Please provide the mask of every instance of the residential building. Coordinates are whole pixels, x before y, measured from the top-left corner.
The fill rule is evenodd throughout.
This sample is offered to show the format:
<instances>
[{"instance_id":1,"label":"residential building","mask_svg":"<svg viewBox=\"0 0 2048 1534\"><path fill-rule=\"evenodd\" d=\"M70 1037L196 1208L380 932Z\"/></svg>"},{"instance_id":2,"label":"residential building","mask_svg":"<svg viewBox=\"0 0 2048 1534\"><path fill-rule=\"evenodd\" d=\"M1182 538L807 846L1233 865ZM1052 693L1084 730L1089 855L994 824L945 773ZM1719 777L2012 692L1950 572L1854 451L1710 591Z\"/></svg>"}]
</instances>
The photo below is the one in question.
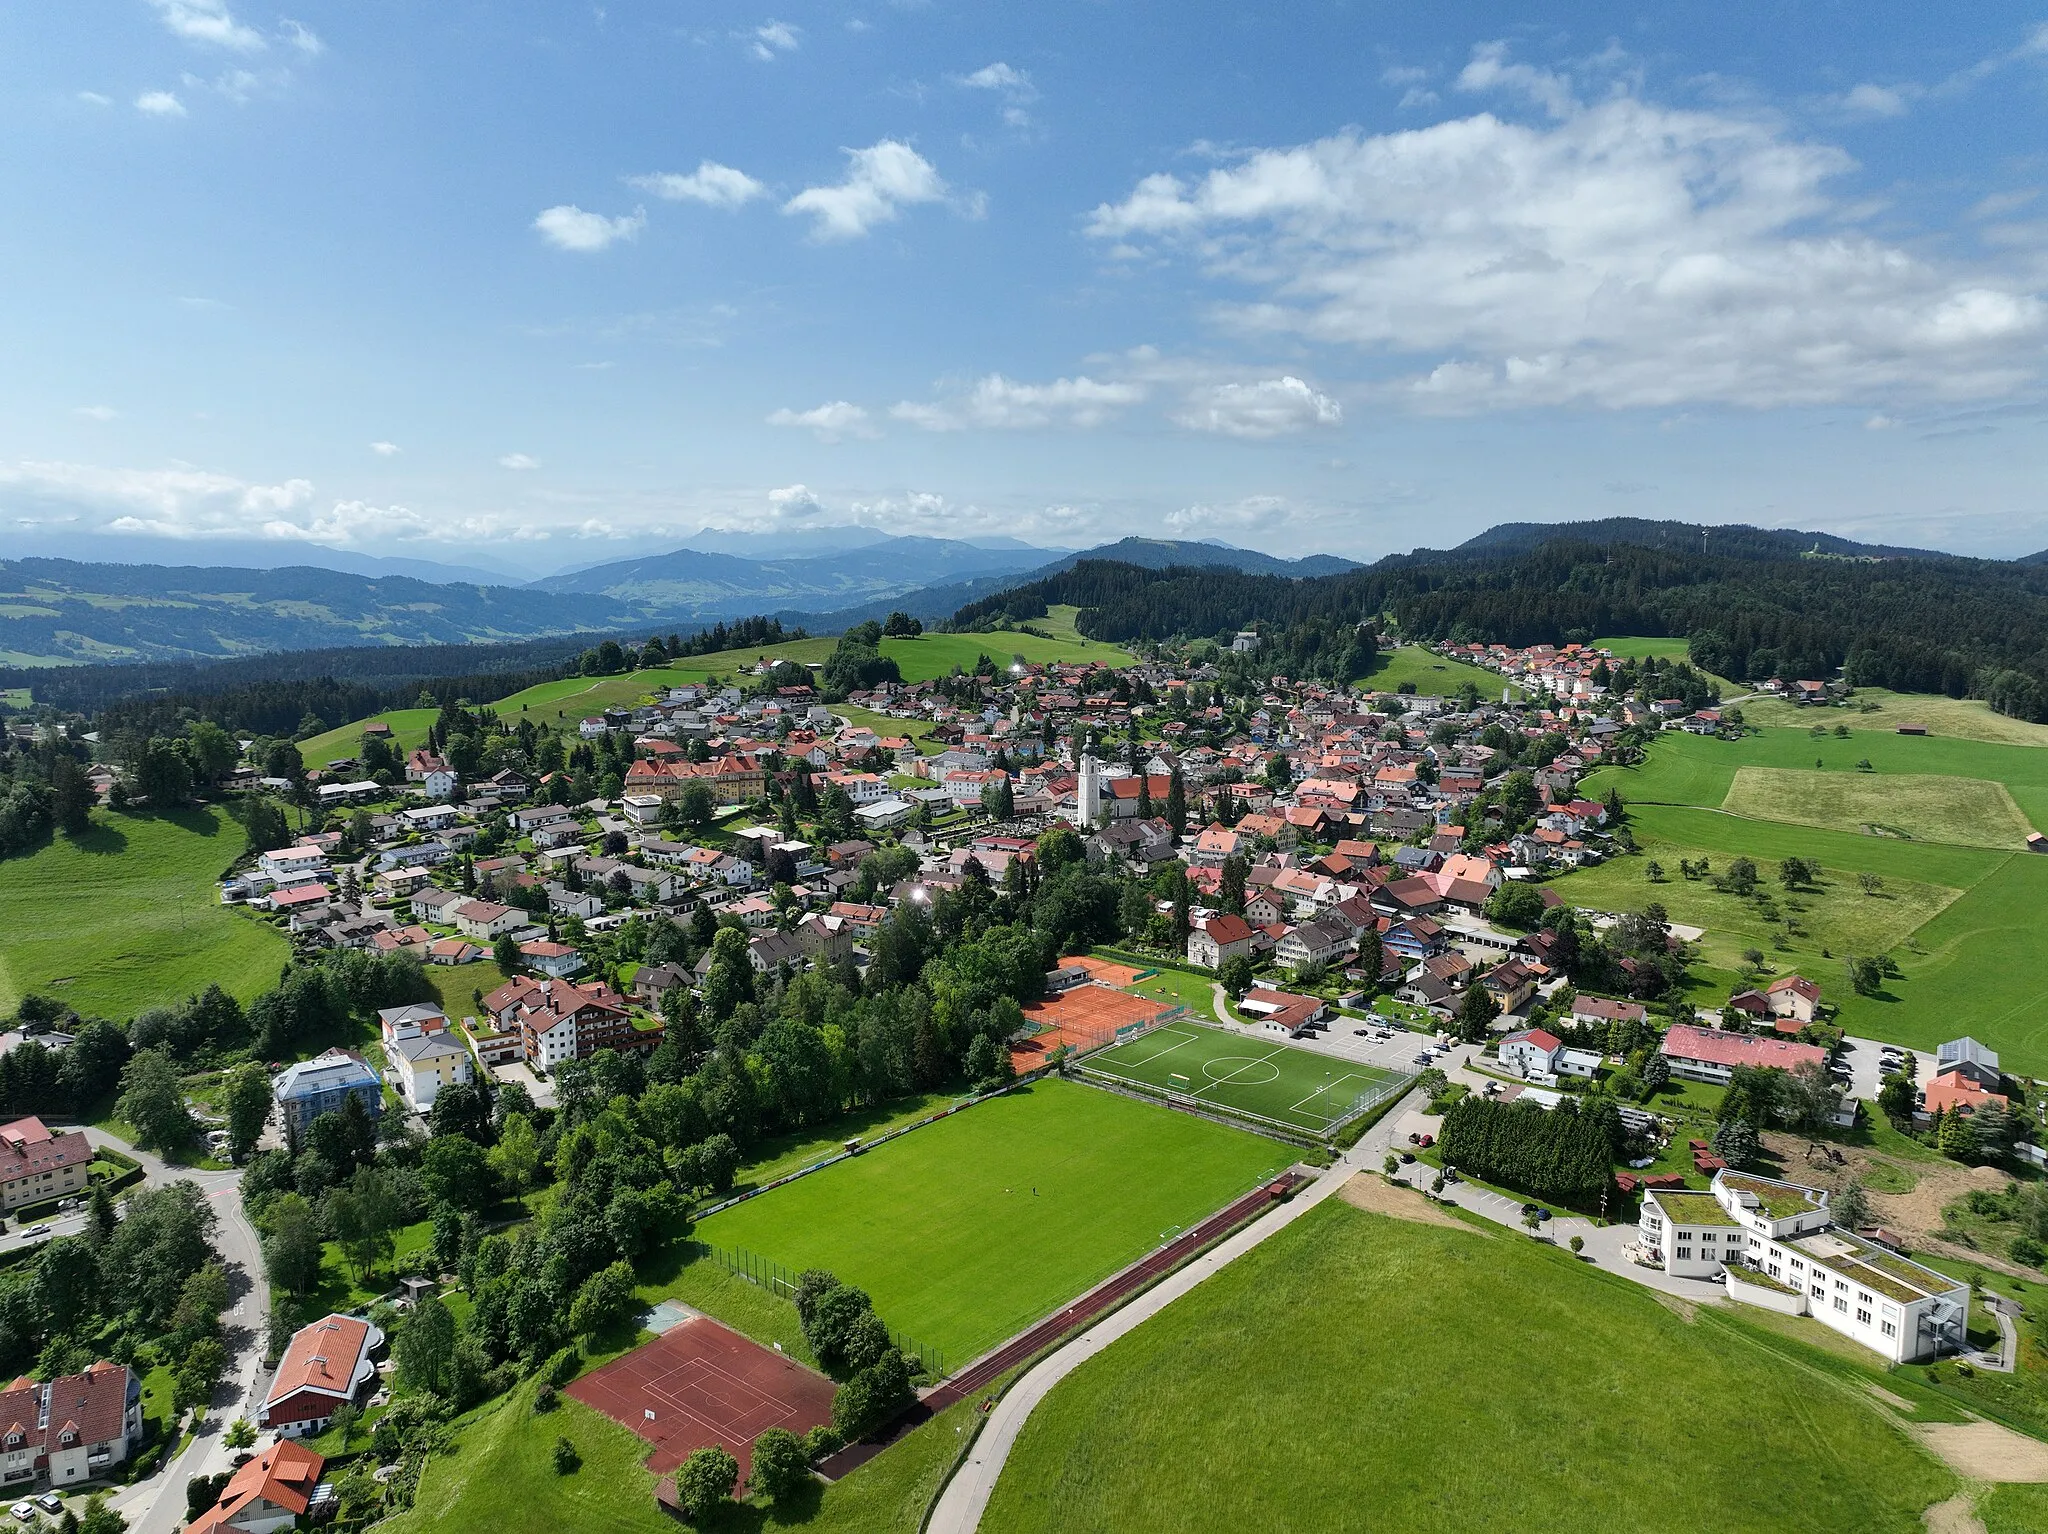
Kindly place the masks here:
<instances>
[{"instance_id":1,"label":"residential building","mask_svg":"<svg viewBox=\"0 0 2048 1534\"><path fill-rule=\"evenodd\" d=\"M1335 963L1351 950L1352 940L1347 930L1335 922L1311 921L1298 926L1280 939L1275 949L1275 957L1278 962L1297 969L1306 965Z\"/></svg>"},{"instance_id":2,"label":"residential building","mask_svg":"<svg viewBox=\"0 0 2048 1534\"><path fill-rule=\"evenodd\" d=\"M370 1117L379 1118L383 1109L382 1086L377 1075L358 1054L336 1048L287 1068L273 1080L273 1090L287 1134L298 1136L322 1113L340 1111L348 1097L357 1097Z\"/></svg>"},{"instance_id":3,"label":"residential building","mask_svg":"<svg viewBox=\"0 0 2048 1534\"><path fill-rule=\"evenodd\" d=\"M470 1083L474 1079L472 1061L468 1050L457 1040L440 1008L422 1004L380 1010L379 1016L386 1057L391 1069L389 1078L406 1102L417 1112L429 1112L439 1091L445 1086Z\"/></svg>"},{"instance_id":4,"label":"residential building","mask_svg":"<svg viewBox=\"0 0 2048 1534\"><path fill-rule=\"evenodd\" d=\"M59 1488L109 1476L141 1442L144 1433L140 1381L127 1366L101 1360L81 1374L61 1376L45 1384L21 1377L0 1394L0 1486L10 1495L42 1486Z\"/></svg>"},{"instance_id":5,"label":"residential building","mask_svg":"<svg viewBox=\"0 0 2048 1534\"><path fill-rule=\"evenodd\" d=\"M1611 1024L1618 1021L1639 1023L1647 1021L1647 1008L1640 1002L1618 1001L1580 994L1571 1004L1570 1018L1575 1023Z\"/></svg>"},{"instance_id":6,"label":"residential building","mask_svg":"<svg viewBox=\"0 0 2048 1534\"><path fill-rule=\"evenodd\" d=\"M1514 1013L1533 996L1537 977L1534 971L1518 959L1509 959L1496 966L1481 977L1479 982L1503 1013Z\"/></svg>"},{"instance_id":7,"label":"residential building","mask_svg":"<svg viewBox=\"0 0 2048 1534\"><path fill-rule=\"evenodd\" d=\"M489 943L499 936L528 923L531 918L524 910L481 899L471 899L456 905L451 912L453 922L464 935L481 943Z\"/></svg>"},{"instance_id":8,"label":"residential building","mask_svg":"<svg viewBox=\"0 0 2048 1534\"><path fill-rule=\"evenodd\" d=\"M1936 1056L1936 1077L1959 1074L1974 1082L1979 1087L1995 1093L2001 1089L2003 1081L1997 1052L1966 1036L1939 1044Z\"/></svg>"},{"instance_id":9,"label":"residential building","mask_svg":"<svg viewBox=\"0 0 2048 1534\"><path fill-rule=\"evenodd\" d=\"M23 1206L78 1193L87 1188L92 1151L85 1133L77 1130L55 1132L31 1115L0 1126L0 1212L10 1212Z\"/></svg>"},{"instance_id":10,"label":"residential building","mask_svg":"<svg viewBox=\"0 0 2048 1534\"><path fill-rule=\"evenodd\" d=\"M295 1442L284 1440L272 1445L237 1469L222 1489L214 1506L185 1526L184 1534L271 1534L290 1528L310 1511L326 1463L323 1456Z\"/></svg>"},{"instance_id":11,"label":"residential building","mask_svg":"<svg viewBox=\"0 0 2048 1534\"><path fill-rule=\"evenodd\" d=\"M1555 1074L1553 1067L1555 1058L1563 1048L1561 1039L1541 1028L1514 1031L1503 1037L1498 1047L1498 1055L1502 1067L1514 1074L1531 1079L1553 1079Z\"/></svg>"},{"instance_id":12,"label":"residential building","mask_svg":"<svg viewBox=\"0 0 2048 1534\"><path fill-rule=\"evenodd\" d=\"M1807 1064L1825 1066L1828 1053L1819 1047L1771 1037L1761 1038L1678 1023L1667 1031L1659 1047L1673 1076L1715 1085L1727 1085L1736 1066L1791 1070Z\"/></svg>"},{"instance_id":13,"label":"residential building","mask_svg":"<svg viewBox=\"0 0 2048 1534\"><path fill-rule=\"evenodd\" d=\"M1254 934L1251 926L1240 917L1226 914L1211 917L1189 934L1186 951L1189 962L1214 971L1232 957L1251 955Z\"/></svg>"},{"instance_id":14,"label":"residential building","mask_svg":"<svg viewBox=\"0 0 2048 1534\"><path fill-rule=\"evenodd\" d=\"M371 1355L385 1343L382 1331L367 1320L333 1313L295 1332L255 1419L258 1427L276 1432L282 1437L309 1437L326 1430L341 1405L355 1401L377 1374Z\"/></svg>"},{"instance_id":15,"label":"residential building","mask_svg":"<svg viewBox=\"0 0 2048 1534\"><path fill-rule=\"evenodd\" d=\"M1818 985L1794 973L1775 980L1765 990L1764 995L1772 1013L1777 1018L1793 1020L1802 1025L1814 1021L1820 1004L1821 994Z\"/></svg>"},{"instance_id":16,"label":"residential building","mask_svg":"<svg viewBox=\"0 0 2048 1534\"><path fill-rule=\"evenodd\" d=\"M1323 1018L1327 1006L1320 998L1298 995L1260 986L1248 990L1238 1004L1240 1011L1258 1018L1262 1030L1291 1037L1299 1035L1306 1026Z\"/></svg>"}]
</instances>

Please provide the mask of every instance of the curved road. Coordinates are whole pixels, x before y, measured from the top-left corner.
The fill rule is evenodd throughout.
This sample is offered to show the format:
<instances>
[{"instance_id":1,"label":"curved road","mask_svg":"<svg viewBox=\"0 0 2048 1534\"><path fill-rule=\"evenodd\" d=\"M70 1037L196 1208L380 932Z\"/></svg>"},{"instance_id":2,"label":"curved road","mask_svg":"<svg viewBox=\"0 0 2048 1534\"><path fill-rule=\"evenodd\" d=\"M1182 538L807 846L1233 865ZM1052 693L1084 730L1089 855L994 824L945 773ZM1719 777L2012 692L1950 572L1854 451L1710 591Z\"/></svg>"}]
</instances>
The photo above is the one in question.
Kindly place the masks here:
<instances>
[{"instance_id":1,"label":"curved road","mask_svg":"<svg viewBox=\"0 0 2048 1534\"><path fill-rule=\"evenodd\" d=\"M127 1519L131 1534L173 1534L186 1523L185 1486L189 1477L229 1470L234 1455L221 1441L223 1425L239 1416L253 1414L270 1301L257 1233L244 1215L239 1195L240 1171L210 1172L174 1166L97 1128L82 1126L91 1144L120 1150L143 1166L148 1184L159 1186L182 1179L198 1186L217 1216L214 1242L230 1280L231 1306L223 1321L223 1340L230 1358L203 1425L182 1453L141 1481L110 1498L111 1505Z\"/></svg>"}]
</instances>

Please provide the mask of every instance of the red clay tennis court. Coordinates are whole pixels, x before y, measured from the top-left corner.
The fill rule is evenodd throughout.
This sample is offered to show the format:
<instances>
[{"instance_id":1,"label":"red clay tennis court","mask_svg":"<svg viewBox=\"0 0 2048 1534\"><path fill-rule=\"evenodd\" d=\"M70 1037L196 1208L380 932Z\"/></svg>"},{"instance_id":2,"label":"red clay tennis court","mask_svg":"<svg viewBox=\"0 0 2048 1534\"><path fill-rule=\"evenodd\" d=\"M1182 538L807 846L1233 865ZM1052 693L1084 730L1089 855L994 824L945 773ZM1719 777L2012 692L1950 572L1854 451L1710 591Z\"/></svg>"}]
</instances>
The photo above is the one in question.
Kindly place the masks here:
<instances>
[{"instance_id":1,"label":"red clay tennis court","mask_svg":"<svg viewBox=\"0 0 2048 1534\"><path fill-rule=\"evenodd\" d=\"M1125 987L1134 983L1144 971L1135 966L1085 955L1063 956L1056 967L1063 969L1081 969L1086 971L1091 979L1100 984L1115 987Z\"/></svg>"},{"instance_id":2,"label":"red clay tennis court","mask_svg":"<svg viewBox=\"0 0 2048 1534\"><path fill-rule=\"evenodd\" d=\"M1115 1041L1120 1029L1145 1025L1172 1007L1096 983L1084 983L1042 1000L1025 1004L1022 1009L1026 1023L1035 1025L1042 1031L1011 1042L1012 1067L1020 1073L1039 1068L1051 1052L1064 1043L1076 1051L1103 1047Z\"/></svg>"},{"instance_id":3,"label":"red clay tennis court","mask_svg":"<svg viewBox=\"0 0 2048 1534\"><path fill-rule=\"evenodd\" d=\"M751 1443L766 1429L779 1426L798 1434L829 1421L835 1385L817 1374L705 1317L694 1317L566 1387L567 1394L624 1425L654 1445L646 1464L658 1475L674 1469L697 1448L721 1444L738 1459L743 1477L749 1471Z\"/></svg>"}]
</instances>

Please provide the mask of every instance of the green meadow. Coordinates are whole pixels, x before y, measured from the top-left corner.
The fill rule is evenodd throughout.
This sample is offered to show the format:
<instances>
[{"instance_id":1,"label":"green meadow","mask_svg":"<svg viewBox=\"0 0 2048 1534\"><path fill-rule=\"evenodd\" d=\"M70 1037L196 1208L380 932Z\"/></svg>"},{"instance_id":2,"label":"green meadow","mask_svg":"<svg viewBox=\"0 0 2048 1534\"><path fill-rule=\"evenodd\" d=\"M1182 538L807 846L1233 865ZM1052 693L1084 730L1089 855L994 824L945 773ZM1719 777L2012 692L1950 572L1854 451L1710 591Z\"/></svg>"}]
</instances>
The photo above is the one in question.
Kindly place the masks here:
<instances>
[{"instance_id":1,"label":"green meadow","mask_svg":"<svg viewBox=\"0 0 2048 1534\"><path fill-rule=\"evenodd\" d=\"M215 882L245 846L243 828L226 810L207 806L161 814L95 813L92 829L78 839L60 835L32 855L0 861L0 1013L11 1013L27 992L45 992L88 1014L125 1021L149 1007L174 1002L217 981L246 1003L274 983L290 949L283 935L246 911L220 905Z\"/></svg>"},{"instance_id":2,"label":"green meadow","mask_svg":"<svg viewBox=\"0 0 2048 1534\"><path fill-rule=\"evenodd\" d=\"M1375 667L1357 685L1377 692L1397 691L1403 683L1412 683L1417 694L1439 696L1454 694L1469 680L1483 698L1498 699L1504 686L1508 686L1516 699L1528 696L1522 688L1509 684L1501 674L1469 663L1447 658L1419 645L1406 645L1379 654Z\"/></svg>"}]
</instances>

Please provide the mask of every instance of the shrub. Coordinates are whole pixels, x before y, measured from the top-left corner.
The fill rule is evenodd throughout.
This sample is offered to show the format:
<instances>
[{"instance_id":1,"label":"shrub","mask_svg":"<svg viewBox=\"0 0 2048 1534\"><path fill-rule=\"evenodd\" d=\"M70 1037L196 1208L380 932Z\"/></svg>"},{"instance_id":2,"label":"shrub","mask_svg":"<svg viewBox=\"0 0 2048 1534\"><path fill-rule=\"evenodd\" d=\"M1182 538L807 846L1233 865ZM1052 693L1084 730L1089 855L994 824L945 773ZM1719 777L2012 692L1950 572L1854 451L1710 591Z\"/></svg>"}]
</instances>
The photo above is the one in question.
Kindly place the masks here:
<instances>
[{"instance_id":1,"label":"shrub","mask_svg":"<svg viewBox=\"0 0 2048 1534\"><path fill-rule=\"evenodd\" d=\"M532 1405L533 1413L542 1414L555 1410L559 1403L556 1387L549 1383L543 1382L536 1391Z\"/></svg>"},{"instance_id":2,"label":"shrub","mask_svg":"<svg viewBox=\"0 0 2048 1534\"><path fill-rule=\"evenodd\" d=\"M701 1523L723 1504L730 1501L738 1481L738 1464L732 1455L721 1447L711 1446L694 1451L676 1472L675 1483L678 1502L692 1521Z\"/></svg>"},{"instance_id":3,"label":"shrub","mask_svg":"<svg viewBox=\"0 0 2048 1534\"><path fill-rule=\"evenodd\" d=\"M804 1487L810 1481L809 1462L804 1443L785 1428L769 1428L759 1435L752 1446L752 1468L750 1484L753 1490L779 1502Z\"/></svg>"},{"instance_id":4,"label":"shrub","mask_svg":"<svg viewBox=\"0 0 2048 1534\"><path fill-rule=\"evenodd\" d=\"M552 1452L552 1463L557 1475L568 1475L578 1470L582 1462L578 1451L572 1441L565 1436L558 1436Z\"/></svg>"},{"instance_id":5,"label":"shrub","mask_svg":"<svg viewBox=\"0 0 2048 1534\"><path fill-rule=\"evenodd\" d=\"M578 1372L582 1361L578 1351L573 1345L562 1349L550 1357L545 1367L545 1377L548 1383L558 1388L567 1384Z\"/></svg>"},{"instance_id":6,"label":"shrub","mask_svg":"<svg viewBox=\"0 0 2048 1534\"><path fill-rule=\"evenodd\" d=\"M808 1459L815 1461L837 1451L843 1445L844 1439L830 1425L822 1424L809 1430L803 1437L803 1446Z\"/></svg>"},{"instance_id":7,"label":"shrub","mask_svg":"<svg viewBox=\"0 0 2048 1534\"><path fill-rule=\"evenodd\" d=\"M2014 1261L2030 1267L2041 1268L2048 1262L2048 1247L2044 1247L2043 1243L2026 1234L2014 1238L2009 1247L2009 1253Z\"/></svg>"}]
</instances>

